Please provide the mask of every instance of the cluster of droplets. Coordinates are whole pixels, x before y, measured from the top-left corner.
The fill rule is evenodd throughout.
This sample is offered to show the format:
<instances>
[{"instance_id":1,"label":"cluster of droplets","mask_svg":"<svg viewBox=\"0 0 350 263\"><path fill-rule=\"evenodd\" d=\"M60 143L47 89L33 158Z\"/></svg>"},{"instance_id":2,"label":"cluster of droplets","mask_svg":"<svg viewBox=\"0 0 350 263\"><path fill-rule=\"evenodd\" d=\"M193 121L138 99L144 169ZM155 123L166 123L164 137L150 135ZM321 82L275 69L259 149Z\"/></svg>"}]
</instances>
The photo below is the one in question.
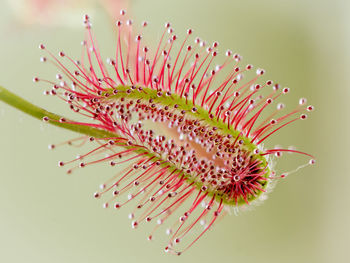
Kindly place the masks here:
<instances>
[{"instance_id":1,"label":"cluster of droplets","mask_svg":"<svg viewBox=\"0 0 350 263\"><path fill-rule=\"evenodd\" d=\"M146 103L139 99L136 102L123 100L116 106L117 110L118 118L125 120L132 120L133 112L138 122L130 125L130 130L133 136L139 140L141 144L145 146L153 152L158 154L160 158L174 165L177 169L185 171L188 181L194 181L202 185L202 189L210 192L214 192L218 195L223 195L227 196L227 200L237 204L238 200L245 200L248 204L248 196L254 195L254 197L263 190L268 172L264 166L263 162L256 157L260 150L256 149L252 152L245 149L244 142L242 139L238 140L234 139L231 134L223 135L217 127L212 127L199 120L186 115L184 110L180 111L176 111L177 105L175 104L171 109L167 106L163 107L154 105L151 100ZM162 123L163 129L173 134L173 139L167 140L166 135L158 135L152 130L144 130L142 124L147 121L155 123ZM193 108L191 112L197 112Z\"/></svg>"}]
</instances>

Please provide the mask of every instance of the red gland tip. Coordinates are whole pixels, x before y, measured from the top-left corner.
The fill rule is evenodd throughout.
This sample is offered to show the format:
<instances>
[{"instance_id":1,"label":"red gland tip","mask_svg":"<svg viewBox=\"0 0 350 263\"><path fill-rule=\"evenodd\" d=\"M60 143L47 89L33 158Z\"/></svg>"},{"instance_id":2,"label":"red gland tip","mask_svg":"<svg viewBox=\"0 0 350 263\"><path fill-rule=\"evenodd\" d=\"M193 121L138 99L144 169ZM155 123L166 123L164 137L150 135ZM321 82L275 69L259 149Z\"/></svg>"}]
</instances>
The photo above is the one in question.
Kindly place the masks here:
<instances>
[{"instance_id":1,"label":"red gland tip","mask_svg":"<svg viewBox=\"0 0 350 263\"><path fill-rule=\"evenodd\" d=\"M300 117L300 119L304 120L308 117L307 116L306 114L302 114Z\"/></svg>"},{"instance_id":2,"label":"red gland tip","mask_svg":"<svg viewBox=\"0 0 350 263\"><path fill-rule=\"evenodd\" d=\"M306 104L307 100L306 98L300 98L299 101L299 105L303 105Z\"/></svg>"},{"instance_id":3,"label":"red gland tip","mask_svg":"<svg viewBox=\"0 0 350 263\"><path fill-rule=\"evenodd\" d=\"M286 94L291 90L288 88L284 88L283 91L284 94Z\"/></svg>"},{"instance_id":4,"label":"red gland tip","mask_svg":"<svg viewBox=\"0 0 350 263\"><path fill-rule=\"evenodd\" d=\"M48 144L48 148L49 150L53 150L55 147L55 145L54 144L50 144L49 146Z\"/></svg>"},{"instance_id":5,"label":"red gland tip","mask_svg":"<svg viewBox=\"0 0 350 263\"><path fill-rule=\"evenodd\" d=\"M309 111L309 112L314 110L314 106L310 105L307 107L307 111Z\"/></svg>"}]
</instances>

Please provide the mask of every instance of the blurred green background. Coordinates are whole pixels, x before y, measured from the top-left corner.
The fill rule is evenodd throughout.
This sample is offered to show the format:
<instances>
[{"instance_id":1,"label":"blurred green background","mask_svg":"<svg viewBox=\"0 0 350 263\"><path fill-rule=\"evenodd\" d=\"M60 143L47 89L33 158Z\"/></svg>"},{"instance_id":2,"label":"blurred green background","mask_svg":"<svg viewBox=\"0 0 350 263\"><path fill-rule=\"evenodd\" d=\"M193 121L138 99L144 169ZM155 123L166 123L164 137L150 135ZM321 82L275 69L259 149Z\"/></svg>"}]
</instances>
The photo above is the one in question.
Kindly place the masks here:
<instances>
[{"instance_id":1,"label":"blurred green background","mask_svg":"<svg viewBox=\"0 0 350 263\"><path fill-rule=\"evenodd\" d=\"M268 77L291 88L291 94L281 100L288 105L295 105L300 97L306 97L316 108L307 121L297 123L270 140L269 144L294 145L299 149L314 154L317 158L317 165L303 169L280 182L264 204L237 216L227 216L181 258L163 253L164 240L146 241L146 233L142 228L131 230L127 208L117 212L112 209L102 209L102 203L92 198L92 193L98 189L98 185L112 174L111 169L101 166L90 168L68 176L57 165L57 160L73 158L79 149L62 148L48 152L47 145L74 137L74 133L47 126L1 103L0 110L0 262L184 262L319 262L349 262L350 234L349 160L350 38L350 2L346 0L302 0L288 1L281 0L217 1L197 0L193 1L179 0L131 0L128 9L136 23L147 19L151 25L147 38L158 37L164 22L170 21L178 33L192 27L196 34L210 41L219 40L221 52L229 48L243 55L243 62L266 68ZM39 18L30 7L30 1L0 1L0 84L33 102L59 113L62 106L56 99L41 96L43 88L32 83L32 77L37 75L54 79L56 68L39 63L40 52L36 46L43 41L54 51L63 50L78 57L83 33L81 18L87 12L91 14L95 32L105 57L114 54L114 35L110 15L114 13L111 6L106 8L92 0L72 5L66 0L63 6L56 7L45 16ZM305 159L287 154L278 168L299 166Z\"/></svg>"}]
</instances>

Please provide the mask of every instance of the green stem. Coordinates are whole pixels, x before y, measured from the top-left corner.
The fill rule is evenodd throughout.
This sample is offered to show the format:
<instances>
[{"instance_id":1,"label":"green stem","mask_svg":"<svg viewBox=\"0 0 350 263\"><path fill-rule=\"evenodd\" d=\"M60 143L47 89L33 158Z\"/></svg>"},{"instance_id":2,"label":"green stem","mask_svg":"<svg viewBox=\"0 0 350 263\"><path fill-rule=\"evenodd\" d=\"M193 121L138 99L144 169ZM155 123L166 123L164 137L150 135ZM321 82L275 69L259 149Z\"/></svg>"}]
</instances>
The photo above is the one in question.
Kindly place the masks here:
<instances>
[{"instance_id":1,"label":"green stem","mask_svg":"<svg viewBox=\"0 0 350 263\"><path fill-rule=\"evenodd\" d=\"M4 88L0 86L0 100L11 106L16 108L21 111L35 118L42 120L46 115L49 119L50 124L69 130L79 133L98 138L118 137L118 135L114 133L107 131L87 126L82 125L59 122L62 116L52 113L29 102Z\"/></svg>"}]
</instances>

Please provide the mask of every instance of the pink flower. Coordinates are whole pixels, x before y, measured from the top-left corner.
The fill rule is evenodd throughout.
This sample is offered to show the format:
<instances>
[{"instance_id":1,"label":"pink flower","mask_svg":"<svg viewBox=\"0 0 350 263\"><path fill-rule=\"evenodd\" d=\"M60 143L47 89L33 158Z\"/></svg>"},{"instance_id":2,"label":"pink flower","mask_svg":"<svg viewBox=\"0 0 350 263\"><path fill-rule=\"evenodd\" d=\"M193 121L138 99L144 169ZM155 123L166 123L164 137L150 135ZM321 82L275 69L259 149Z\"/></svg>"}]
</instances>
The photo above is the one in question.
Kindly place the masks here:
<instances>
[{"instance_id":1,"label":"pink flower","mask_svg":"<svg viewBox=\"0 0 350 263\"><path fill-rule=\"evenodd\" d=\"M290 90L268 80L263 82L262 77L266 71L257 68L254 75L252 65L241 66L241 56L228 50L224 61L215 67L214 61L218 55L218 42L208 45L197 37L191 45L192 29L188 30L184 40L179 40L168 22L155 49L144 46L143 31L148 22L143 22L139 34L134 35L133 21L126 19L116 22L118 32L115 55L104 63L92 32L89 17L85 15L86 38L83 42L84 55L78 62L60 51L58 58L48 51L51 61L61 69L62 74L58 74L56 82L34 78L34 82L45 81L52 87L44 93L55 96L66 103L82 121L75 121L64 118L56 120L44 116L44 121L89 127L100 132L93 136L87 132L83 136L67 143L88 143L94 145L91 151L70 161L60 161L58 166L70 166L68 172L98 163L105 163L117 167L123 163L129 163L126 169L100 186L101 190L95 193L95 198L105 198L104 208L112 206L116 209L133 205L130 215L133 229L147 222L155 224L154 229L147 237L151 241L158 228L166 227L170 239L164 251L180 254L192 246L214 223L231 209L237 209L263 200L276 179L285 177L288 173L276 174L272 163L273 156L279 157L285 152L302 154L312 158L306 165L315 163L312 155L293 149L267 148L262 144L282 128L296 121L307 119L306 111L312 111L314 106L306 106L306 99L301 99L298 106L289 113L282 113L284 105L275 103L279 97L287 94ZM67 66L62 60L67 60L71 65ZM265 114L272 106L276 109ZM44 45L40 45L40 49L46 49ZM124 17L126 11L120 11Z\"/></svg>"},{"instance_id":2,"label":"pink flower","mask_svg":"<svg viewBox=\"0 0 350 263\"><path fill-rule=\"evenodd\" d=\"M119 15L119 10L122 8L127 8L128 4L128 0L55 0L7 0L8 3L12 10L14 16L19 23L26 25L57 26L68 26L70 27L76 23L71 23L79 20L81 14L87 10L94 12L95 8L101 6L106 13L111 18L116 19ZM76 25L79 26L78 22Z\"/></svg>"}]
</instances>

